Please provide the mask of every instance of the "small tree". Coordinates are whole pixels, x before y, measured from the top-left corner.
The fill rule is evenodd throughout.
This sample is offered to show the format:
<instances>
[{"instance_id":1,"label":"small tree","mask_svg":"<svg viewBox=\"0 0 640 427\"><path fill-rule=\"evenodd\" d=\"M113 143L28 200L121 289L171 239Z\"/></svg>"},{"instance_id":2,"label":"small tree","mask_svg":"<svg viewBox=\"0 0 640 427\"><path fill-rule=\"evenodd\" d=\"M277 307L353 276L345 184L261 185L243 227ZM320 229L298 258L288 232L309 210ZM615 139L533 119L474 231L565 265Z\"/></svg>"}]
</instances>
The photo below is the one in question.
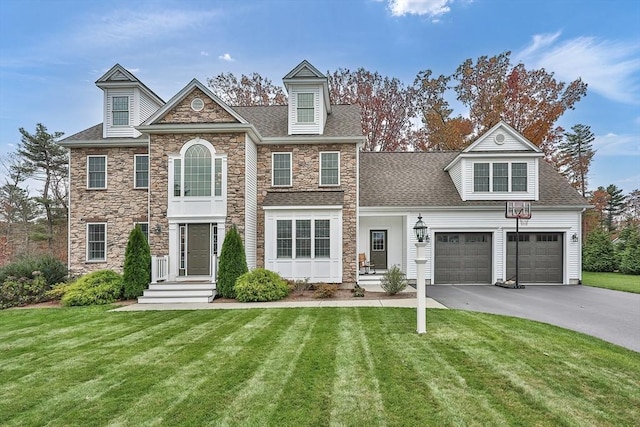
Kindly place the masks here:
<instances>
[{"instance_id":1,"label":"small tree","mask_svg":"<svg viewBox=\"0 0 640 427\"><path fill-rule=\"evenodd\" d=\"M583 250L583 269L587 271L598 272L613 272L617 266L616 257L613 245L611 241L608 233L600 229L596 229L587 235Z\"/></svg>"},{"instance_id":2,"label":"small tree","mask_svg":"<svg viewBox=\"0 0 640 427\"><path fill-rule=\"evenodd\" d=\"M235 299L236 295L234 287L237 279L242 275L248 271L245 253L242 240L234 224L225 237L220 254L219 267L217 282L217 291L222 297Z\"/></svg>"},{"instance_id":3,"label":"small tree","mask_svg":"<svg viewBox=\"0 0 640 427\"><path fill-rule=\"evenodd\" d=\"M628 232L625 233L624 249L620 255L620 267L619 265L620 272L625 274L640 275L640 233L637 227L629 226L624 230Z\"/></svg>"},{"instance_id":4,"label":"small tree","mask_svg":"<svg viewBox=\"0 0 640 427\"><path fill-rule=\"evenodd\" d=\"M135 298L142 295L143 291L150 282L151 276L151 260L150 249L146 238L138 224L130 233L125 253L125 257L123 277L124 287L124 297L127 299Z\"/></svg>"}]
</instances>

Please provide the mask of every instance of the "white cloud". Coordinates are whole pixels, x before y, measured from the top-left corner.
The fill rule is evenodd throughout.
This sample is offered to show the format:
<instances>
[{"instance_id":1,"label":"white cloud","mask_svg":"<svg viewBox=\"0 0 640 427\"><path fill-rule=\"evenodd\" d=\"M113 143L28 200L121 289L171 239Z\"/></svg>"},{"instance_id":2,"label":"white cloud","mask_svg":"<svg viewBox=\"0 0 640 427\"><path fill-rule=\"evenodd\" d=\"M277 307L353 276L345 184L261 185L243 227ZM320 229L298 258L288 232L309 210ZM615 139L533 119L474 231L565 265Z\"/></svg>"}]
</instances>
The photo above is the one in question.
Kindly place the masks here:
<instances>
[{"instance_id":1,"label":"white cloud","mask_svg":"<svg viewBox=\"0 0 640 427\"><path fill-rule=\"evenodd\" d=\"M218 59L220 59L226 61L231 62L235 61L235 59L231 57L232 56L228 53L224 53L224 54L219 56Z\"/></svg>"},{"instance_id":2,"label":"white cloud","mask_svg":"<svg viewBox=\"0 0 640 427\"><path fill-rule=\"evenodd\" d=\"M201 51L200 54L202 56L209 56L209 53L205 51Z\"/></svg>"},{"instance_id":3,"label":"white cloud","mask_svg":"<svg viewBox=\"0 0 640 427\"><path fill-rule=\"evenodd\" d=\"M436 18L450 11L449 4L453 3L453 0L388 0L388 7L393 16L416 15L426 15L433 18Z\"/></svg>"},{"instance_id":4,"label":"white cloud","mask_svg":"<svg viewBox=\"0 0 640 427\"><path fill-rule=\"evenodd\" d=\"M596 151L596 156L640 156L640 146L637 141L640 140L640 135L620 135L612 133L605 134L607 135L596 136L593 143L593 147Z\"/></svg>"},{"instance_id":5,"label":"white cloud","mask_svg":"<svg viewBox=\"0 0 640 427\"><path fill-rule=\"evenodd\" d=\"M591 37L579 37L567 40L560 40L561 32L550 34L541 34L533 36L531 44L515 56L516 60L523 63L529 68L544 68L555 73L560 80L571 81L580 78L589 85L589 90L594 91L607 98L619 102L635 104L640 102L640 44L617 41L601 40Z\"/></svg>"}]
</instances>

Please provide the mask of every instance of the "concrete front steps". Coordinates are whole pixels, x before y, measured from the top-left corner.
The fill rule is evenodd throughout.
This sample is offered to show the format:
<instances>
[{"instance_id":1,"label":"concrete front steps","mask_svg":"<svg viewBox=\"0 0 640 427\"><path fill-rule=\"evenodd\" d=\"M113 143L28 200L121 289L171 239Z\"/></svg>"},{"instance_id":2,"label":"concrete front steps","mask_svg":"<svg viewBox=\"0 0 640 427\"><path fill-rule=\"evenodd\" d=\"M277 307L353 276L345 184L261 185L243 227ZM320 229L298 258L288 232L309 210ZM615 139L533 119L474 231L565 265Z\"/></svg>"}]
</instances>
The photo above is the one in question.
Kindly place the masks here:
<instances>
[{"instance_id":1,"label":"concrete front steps","mask_svg":"<svg viewBox=\"0 0 640 427\"><path fill-rule=\"evenodd\" d=\"M366 274L361 274L358 276L357 283L362 287L367 288L367 286L379 286L381 282L382 277L381 273L376 272L376 274L372 273Z\"/></svg>"},{"instance_id":2,"label":"concrete front steps","mask_svg":"<svg viewBox=\"0 0 640 427\"><path fill-rule=\"evenodd\" d=\"M191 283L179 282L177 283L164 283L150 284L148 289L144 291L143 296L138 297L138 303L143 304L183 303L211 303L216 295L216 285L212 283Z\"/></svg>"}]
</instances>

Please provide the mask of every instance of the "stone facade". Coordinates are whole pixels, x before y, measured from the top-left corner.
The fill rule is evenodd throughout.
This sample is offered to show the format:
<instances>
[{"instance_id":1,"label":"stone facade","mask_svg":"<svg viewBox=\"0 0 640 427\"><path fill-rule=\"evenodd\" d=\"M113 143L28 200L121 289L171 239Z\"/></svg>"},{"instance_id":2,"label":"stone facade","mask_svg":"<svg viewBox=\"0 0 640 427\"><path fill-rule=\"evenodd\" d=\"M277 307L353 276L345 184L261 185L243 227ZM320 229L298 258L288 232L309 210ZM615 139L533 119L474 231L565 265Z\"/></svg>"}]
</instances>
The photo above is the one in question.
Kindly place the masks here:
<instances>
[{"instance_id":1,"label":"stone facade","mask_svg":"<svg viewBox=\"0 0 640 427\"><path fill-rule=\"evenodd\" d=\"M73 214L69 222L70 236L69 264L73 274L82 274L101 269L111 269L122 273L124 262L124 255L129 235L136 222L147 222L148 190L134 188L134 154L146 154L146 148L110 148L106 149L74 148L70 153L70 210ZM107 244L106 249L106 262L87 262L87 223L106 223ZM107 189L87 189L87 159L88 155L107 155Z\"/></svg>"},{"instance_id":2,"label":"stone facade","mask_svg":"<svg viewBox=\"0 0 640 427\"><path fill-rule=\"evenodd\" d=\"M182 124L189 123L237 123L238 121L218 104L207 95L203 93L199 88L194 88L184 99L157 121L158 124L163 124L178 123ZM191 107L191 103L195 98L200 98L204 103L204 108L200 111L194 111Z\"/></svg>"},{"instance_id":3,"label":"stone facade","mask_svg":"<svg viewBox=\"0 0 640 427\"><path fill-rule=\"evenodd\" d=\"M332 191L339 190L344 191L344 203L342 211L343 256L343 285L350 287L356 283L357 277L357 185L357 149L355 144L284 144L280 145L258 145L258 174L257 257L258 266L264 266L264 252L265 244L264 227L265 215L262 207L268 191ZM293 180L291 188L271 187L272 156L276 152L292 152L292 172ZM320 152L340 152L340 186L320 186Z\"/></svg>"}]
</instances>

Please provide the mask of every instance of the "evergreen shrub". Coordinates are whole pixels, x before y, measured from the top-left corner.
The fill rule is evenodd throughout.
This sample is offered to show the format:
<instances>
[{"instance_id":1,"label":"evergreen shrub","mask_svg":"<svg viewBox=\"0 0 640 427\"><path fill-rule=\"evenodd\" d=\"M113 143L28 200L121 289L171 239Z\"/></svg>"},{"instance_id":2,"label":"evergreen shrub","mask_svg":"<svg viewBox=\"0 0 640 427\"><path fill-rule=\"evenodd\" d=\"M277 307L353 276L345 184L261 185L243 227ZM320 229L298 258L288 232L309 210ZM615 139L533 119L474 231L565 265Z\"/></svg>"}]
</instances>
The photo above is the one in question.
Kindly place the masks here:
<instances>
[{"instance_id":1,"label":"evergreen shrub","mask_svg":"<svg viewBox=\"0 0 640 427\"><path fill-rule=\"evenodd\" d=\"M121 275L111 270L100 270L88 274L81 277L67 287L66 291L62 297L61 302L63 306L80 306L109 304L122 299L124 292L123 280Z\"/></svg>"},{"instance_id":2,"label":"evergreen shrub","mask_svg":"<svg viewBox=\"0 0 640 427\"><path fill-rule=\"evenodd\" d=\"M235 289L235 283L240 276L248 272L245 253L241 237L234 224L227 233L224 240L221 250L219 262L219 268L217 276L217 292L221 297L228 298L236 298Z\"/></svg>"},{"instance_id":3,"label":"evergreen shrub","mask_svg":"<svg viewBox=\"0 0 640 427\"><path fill-rule=\"evenodd\" d=\"M624 249L620 255L620 260L619 271L624 274L636 275L640 275L640 233L637 227L630 227L629 231L625 236Z\"/></svg>"},{"instance_id":4,"label":"evergreen shrub","mask_svg":"<svg viewBox=\"0 0 640 427\"><path fill-rule=\"evenodd\" d=\"M338 289L338 285L325 283L321 284L315 285L314 298L329 298L333 297L336 293Z\"/></svg>"},{"instance_id":5,"label":"evergreen shrub","mask_svg":"<svg viewBox=\"0 0 640 427\"><path fill-rule=\"evenodd\" d=\"M276 273L262 268L258 268L239 276L234 287L237 300L243 302L274 301L284 299L289 293L289 287L287 282Z\"/></svg>"},{"instance_id":6,"label":"evergreen shrub","mask_svg":"<svg viewBox=\"0 0 640 427\"><path fill-rule=\"evenodd\" d=\"M35 272L34 278L21 277L17 278L12 276L6 277L4 281L0 284L0 309L42 302L52 299L46 294L50 289L46 281L45 277L37 272Z\"/></svg>"},{"instance_id":7,"label":"evergreen shrub","mask_svg":"<svg viewBox=\"0 0 640 427\"><path fill-rule=\"evenodd\" d=\"M583 270L593 272L614 272L617 268L617 259L614 248L608 233L600 229L596 229L587 235L583 248Z\"/></svg>"},{"instance_id":8,"label":"evergreen shrub","mask_svg":"<svg viewBox=\"0 0 640 427\"><path fill-rule=\"evenodd\" d=\"M136 298L142 294L144 290L149 284L151 280L151 258L149 245L147 240L139 225L136 225L130 233L125 253L125 257L123 274L124 292L124 299L131 299Z\"/></svg>"}]
</instances>

